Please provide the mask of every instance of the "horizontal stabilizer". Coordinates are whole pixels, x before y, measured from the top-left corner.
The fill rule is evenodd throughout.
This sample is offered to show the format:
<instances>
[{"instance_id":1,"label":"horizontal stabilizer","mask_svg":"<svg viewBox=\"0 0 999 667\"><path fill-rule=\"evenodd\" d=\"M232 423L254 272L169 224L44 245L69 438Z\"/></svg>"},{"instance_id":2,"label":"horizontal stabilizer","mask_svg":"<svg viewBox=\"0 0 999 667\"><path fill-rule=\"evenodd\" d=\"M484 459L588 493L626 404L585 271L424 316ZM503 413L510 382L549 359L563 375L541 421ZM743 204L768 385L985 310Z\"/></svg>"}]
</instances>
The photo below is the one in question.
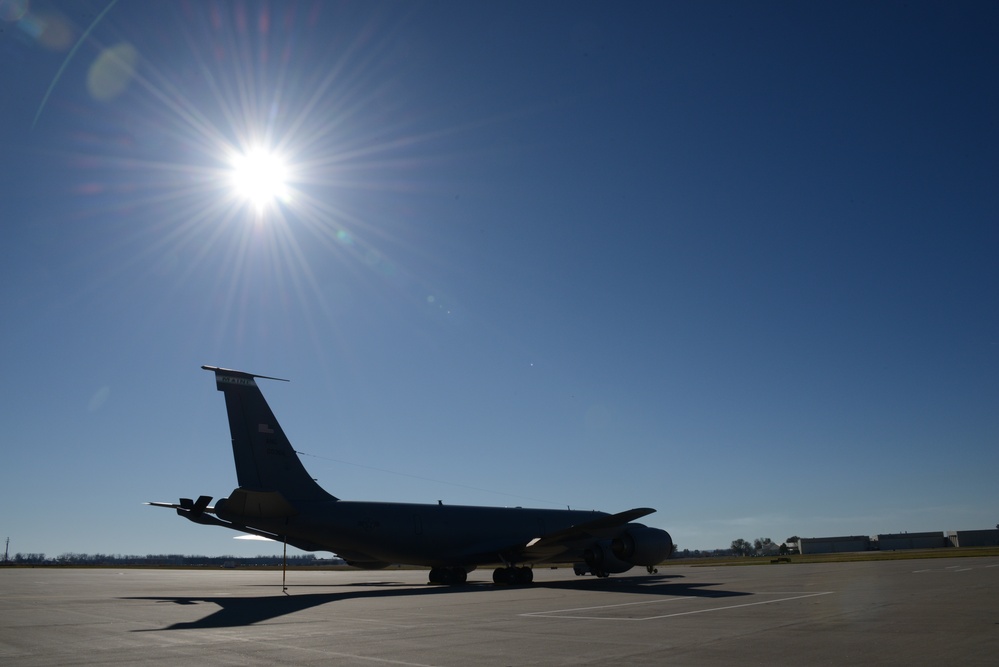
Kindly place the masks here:
<instances>
[{"instance_id":1,"label":"horizontal stabilizer","mask_svg":"<svg viewBox=\"0 0 999 667\"><path fill-rule=\"evenodd\" d=\"M179 503L155 502L148 502L143 504L154 506L175 509L178 515L196 523L204 525L215 525L228 526L229 524L221 520L215 516L215 508L207 505L212 500L211 496L200 496L196 502L188 498L181 498Z\"/></svg>"},{"instance_id":2,"label":"horizontal stabilizer","mask_svg":"<svg viewBox=\"0 0 999 667\"><path fill-rule=\"evenodd\" d=\"M208 504L211 500L211 496L200 496L197 502L187 498L181 498L179 503L157 502L145 502L144 505L176 509L180 513L189 513L195 515L206 513L214 514L214 507L209 507Z\"/></svg>"}]
</instances>

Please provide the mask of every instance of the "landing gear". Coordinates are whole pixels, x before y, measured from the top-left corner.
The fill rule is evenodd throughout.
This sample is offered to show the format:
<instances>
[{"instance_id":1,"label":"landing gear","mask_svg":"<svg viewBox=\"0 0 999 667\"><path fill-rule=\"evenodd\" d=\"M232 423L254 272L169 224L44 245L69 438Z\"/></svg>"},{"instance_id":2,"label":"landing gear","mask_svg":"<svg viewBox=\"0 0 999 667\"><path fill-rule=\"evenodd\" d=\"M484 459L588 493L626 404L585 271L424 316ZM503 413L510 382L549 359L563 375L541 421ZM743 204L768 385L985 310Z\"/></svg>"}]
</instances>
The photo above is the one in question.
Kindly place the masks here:
<instances>
[{"instance_id":1,"label":"landing gear","mask_svg":"<svg viewBox=\"0 0 999 667\"><path fill-rule=\"evenodd\" d=\"M430 570L429 577L429 583L433 584L454 585L460 585L466 583L467 579L467 572L463 567L457 566L449 567L434 567Z\"/></svg>"},{"instance_id":2,"label":"landing gear","mask_svg":"<svg viewBox=\"0 0 999 667\"><path fill-rule=\"evenodd\" d=\"M493 573L493 582L496 584L506 585L529 584L533 582L533 570L528 567L518 567L510 566L502 568L496 568Z\"/></svg>"},{"instance_id":3,"label":"landing gear","mask_svg":"<svg viewBox=\"0 0 999 667\"><path fill-rule=\"evenodd\" d=\"M650 565L646 567L648 574L658 574L658 569L654 566Z\"/></svg>"}]
</instances>

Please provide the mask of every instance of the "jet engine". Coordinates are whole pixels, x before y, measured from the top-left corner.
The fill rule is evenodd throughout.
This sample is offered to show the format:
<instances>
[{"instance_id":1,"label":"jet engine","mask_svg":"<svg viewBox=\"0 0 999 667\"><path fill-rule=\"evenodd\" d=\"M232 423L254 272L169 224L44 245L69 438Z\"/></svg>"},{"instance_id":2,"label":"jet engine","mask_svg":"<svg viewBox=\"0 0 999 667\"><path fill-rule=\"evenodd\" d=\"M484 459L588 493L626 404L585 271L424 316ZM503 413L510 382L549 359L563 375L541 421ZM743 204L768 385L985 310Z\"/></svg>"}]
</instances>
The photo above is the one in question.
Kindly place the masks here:
<instances>
[{"instance_id":1,"label":"jet engine","mask_svg":"<svg viewBox=\"0 0 999 667\"><path fill-rule=\"evenodd\" d=\"M634 565L651 566L657 565L665 560L671 555L673 548L672 537L664 530L642 526L629 527L621 536L610 541L611 551L616 558Z\"/></svg>"},{"instance_id":2,"label":"jet engine","mask_svg":"<svg viewBox=\"0 0 999 667\"><path fill-rule=\"evenodd\" d=\"M591 572L596 576L605 577L613 573L622 573L632 568L635 564L624 561L615 556L611 540L604 540L594 544L583 552L583 557Z\"/></svg>"}]
</instances>

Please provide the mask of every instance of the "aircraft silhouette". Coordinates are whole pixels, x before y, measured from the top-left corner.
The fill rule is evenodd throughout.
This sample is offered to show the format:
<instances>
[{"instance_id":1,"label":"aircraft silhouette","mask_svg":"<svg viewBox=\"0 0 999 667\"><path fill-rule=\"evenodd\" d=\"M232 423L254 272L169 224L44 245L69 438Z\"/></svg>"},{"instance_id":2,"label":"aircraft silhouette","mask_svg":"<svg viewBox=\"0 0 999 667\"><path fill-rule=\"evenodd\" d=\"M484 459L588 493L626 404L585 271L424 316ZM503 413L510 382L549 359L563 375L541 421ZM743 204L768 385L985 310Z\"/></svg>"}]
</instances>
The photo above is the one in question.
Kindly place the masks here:
<instances>
[{"instance_id":1,"label":"aircraft silhouette","mask_svg":"<svg viewBox=\"0 0 999 667\"><path fill-rule=\"evenodd\" d=\"M211 497L181 498L178 503L152 502L154 506L174 508L180 516L199 524L219 526L280 541L306 551L329 550L358 568L379 569L395 563L430 566L430 583L461 584L477 566L497 564L492 580L499 584L529 583L534 579L530 564L576 562L576 574L588 571L600 577L627 571L634 566L646 566L650 573L673 552L670 533L632 521L656 511L650 508L637 508L613 514L591 511L349 501L336 498L321 487L305 469L259 389L256 380L274 378L210 366L201 367L214 373L218 390L224 393L239 487L210 507Z\"/></svg>"}]
</instances>

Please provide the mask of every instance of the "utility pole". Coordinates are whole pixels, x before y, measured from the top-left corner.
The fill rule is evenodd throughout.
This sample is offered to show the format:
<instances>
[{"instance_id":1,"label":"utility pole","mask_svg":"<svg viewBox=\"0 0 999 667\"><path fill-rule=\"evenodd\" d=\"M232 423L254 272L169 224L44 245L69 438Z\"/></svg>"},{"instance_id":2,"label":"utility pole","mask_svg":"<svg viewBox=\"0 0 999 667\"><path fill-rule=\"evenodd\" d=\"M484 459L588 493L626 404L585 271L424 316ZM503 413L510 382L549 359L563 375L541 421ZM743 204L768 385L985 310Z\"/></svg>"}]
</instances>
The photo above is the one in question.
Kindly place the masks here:
<instances>
[{"instance_id":1,"label":"utility pole","mask_svg":"<svg viewBox=\"0 0 999 667\"><path fill-rule=\"evenodd\" d=\"M5 551L4 556L4 562L6 563L10 561L8 561L9 545L9 535L6 539Z\"/></svg>"}]
</instances>

